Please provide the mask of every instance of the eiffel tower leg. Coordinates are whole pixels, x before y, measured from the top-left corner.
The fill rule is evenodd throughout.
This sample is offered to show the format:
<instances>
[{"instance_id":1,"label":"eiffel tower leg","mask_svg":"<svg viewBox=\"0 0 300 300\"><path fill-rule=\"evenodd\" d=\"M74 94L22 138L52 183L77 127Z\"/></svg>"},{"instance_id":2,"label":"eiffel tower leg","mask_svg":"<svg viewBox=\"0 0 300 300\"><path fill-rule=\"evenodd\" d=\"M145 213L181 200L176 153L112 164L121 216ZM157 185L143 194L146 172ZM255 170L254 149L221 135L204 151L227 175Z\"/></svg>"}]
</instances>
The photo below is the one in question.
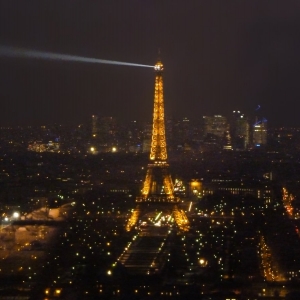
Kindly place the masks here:
<instances>
[{"instance_id":1,"label":"eiffel tower leg","mask_svg":"<svg viewBox=\"0 0 300 300\"><path fill-rule=\"evenodd\" d=\"M180 230L181 231L187 231L191 228L190 227L189 221L184 211L178 209L177 205L175 205L173 211L173 215L176 223Z\"/></svg>"},{"instance_id":2,"label":"eiffel tower leg","mask_svg":"<svg viewBox=\"0 0 300 300\"><path fill-rule=\"evenodd\" d=\"M140 209L138 205L132 212L132 213L126 225L126 231L130 231L137 222L140 214Z\"/></svg>"}]
</instances>

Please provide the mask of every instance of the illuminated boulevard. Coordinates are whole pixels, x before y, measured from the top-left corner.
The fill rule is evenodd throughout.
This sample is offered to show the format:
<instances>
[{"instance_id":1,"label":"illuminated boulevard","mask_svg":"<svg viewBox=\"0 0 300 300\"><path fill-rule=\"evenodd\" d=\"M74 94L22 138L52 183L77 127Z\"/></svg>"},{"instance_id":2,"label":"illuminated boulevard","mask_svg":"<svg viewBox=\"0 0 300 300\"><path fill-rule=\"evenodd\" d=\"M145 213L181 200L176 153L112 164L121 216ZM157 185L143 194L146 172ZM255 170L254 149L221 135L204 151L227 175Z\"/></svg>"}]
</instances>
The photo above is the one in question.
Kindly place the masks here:
<instances>
[{"instance_id":1,"label":"illuminated boulevard","mask_svg":"<svg viewBox=\"0 0 300 300\"><path fill-rule=\"evenodd\" d=\"M170 242L170 236L171 231L168 226L162 227L146 226L149 228L145 228L135 235L132 240L125 249L123 253L118 260L118 263L122 264L126 269L129 274L139 274L144 275L155 274L159 274L162 270L165 264L169 251L170 245L168 245Z\"/></svg>"}]
</instances>

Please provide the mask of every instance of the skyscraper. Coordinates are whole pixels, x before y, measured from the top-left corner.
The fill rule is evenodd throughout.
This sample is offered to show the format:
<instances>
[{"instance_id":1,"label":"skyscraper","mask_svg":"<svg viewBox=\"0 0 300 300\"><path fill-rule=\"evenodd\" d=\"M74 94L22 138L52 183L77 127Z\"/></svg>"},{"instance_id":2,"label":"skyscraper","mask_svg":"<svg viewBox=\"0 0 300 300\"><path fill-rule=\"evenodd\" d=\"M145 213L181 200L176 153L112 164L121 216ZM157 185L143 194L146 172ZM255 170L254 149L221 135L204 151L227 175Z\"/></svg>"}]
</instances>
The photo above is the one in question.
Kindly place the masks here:
<instances>
[{"instance_id":1,"label":"skyscraper","mask_svg":"<svg viewBox=\"0 0 300 300\"><path fill-rule=\"evenodd\" d=\"M91 130L91 147L94 153L103 152L110 152L112 148L116 147L118 143L117 136L118 131L117 126L117 120L113 117L101 117L97 115L92 115Z\"/></svg>"},{"instance_id":2,"label":"skyscraper","mask_svg":"<svg viewBox=\"0 0 300 300\"><path fill-rule=\"evenodd\" d=\"M255 147L259 147L264 146L267 144L267 121L264 117L260 120L256 119L256 121L254 125L253 126L253 144Z\"/></svg>"},{"instance_id":3,"label":"skyscraper","mask_svg":"<svg viewBox=\"0 0 300 300\"><path fill-rule=\"evenodd\" d=\"M221 138L225 136L224 135L228 130L229 126L228 125L227 118L223 116L219 115L216 115L212 116L203 116L204 126L204 136L206 136L208 134L212 134Z\"/></svg>"},{"instance_id":4,"label":"skyscraper","mask_svg":"<svg viewBox=\"0 0 300 300\"><path fill-rule=\"evenodd\" d=\"M92 137L95 138L97 137L99 128L98 127L98 116L96 115L92 115Z\"/></svg>"},{"instance_id":5,"label":"skyscraper","mask_svg":"<svg viewBox=\"0 0 300 300\"><path fill-rule=\"evenodd\" d=\"M230 122L230 131L233 149L236 150L242 150L246 149L249 145L250 141L250 130L249 121L247 117L239 111L233 111L233 113Z\"/></svg>"}]
</instances>

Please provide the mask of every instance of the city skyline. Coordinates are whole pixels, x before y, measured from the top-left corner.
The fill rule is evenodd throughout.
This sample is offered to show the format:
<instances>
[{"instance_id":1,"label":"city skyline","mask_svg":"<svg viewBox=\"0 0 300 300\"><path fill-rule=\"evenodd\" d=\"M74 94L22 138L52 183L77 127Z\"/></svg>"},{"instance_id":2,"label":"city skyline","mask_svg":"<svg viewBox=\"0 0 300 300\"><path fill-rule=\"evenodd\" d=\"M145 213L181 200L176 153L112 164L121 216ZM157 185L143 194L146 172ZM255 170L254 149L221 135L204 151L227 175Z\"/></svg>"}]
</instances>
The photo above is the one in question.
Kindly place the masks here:
<instances>
[{"instance_id":1,"label":"city skyline","mask_svg":"<svg viewBox=\"0 0 300 300\"><path fill-rule=\"evenodd\" d=\"M193 119L205 115L228 114L233 110L240 110L247 115L254 114L258 105L271 126L300 126L297 116L299 95L298 80L299 67L298 44L300 6L297 1L271 1L215 2L190 1L189 5L180 1L154 1L142 4L135 1L124 4L101 3L85 4L67 2L61 3L40 3L34 0L30 5L20 2L17 7L11 3L2 3L0 41L1 46L11 46L49 52L153 65L157 57L157 49L160 48L165 67L165 92L166 114L176 117L183 116ZM152 120L147 111L151 110L153 92L153 70L149 68L137 68L124 66L96 65L71 62L45 61L33 59L0 57L0 98L3 104L0 116L0 125L23 125L57 123L79 123L93 114L112 116L125 120L134 119Z\"/></svg>"},{"instance_id":2,"label":"city skyline","mask_svg":"<svg viewBox=\"0 0 300 300\"><path fill-rule=\"evenodd\" d=\"M202 299L238 300L247 299L300 299L300 156L300 123L297 118L298 81L297 76L300 66L297 52L300 5L294 1L283 4L276 0L261 3L257 1L203 1L155 0L146 3L134 0L120 4L102 1L89 4L71 1L42 3L0 4L0 34L0 98L4 107L0 111L0 199L1 204L0 261L0 299L14 298L31 299Z\"/></svg>"}]
</instances>

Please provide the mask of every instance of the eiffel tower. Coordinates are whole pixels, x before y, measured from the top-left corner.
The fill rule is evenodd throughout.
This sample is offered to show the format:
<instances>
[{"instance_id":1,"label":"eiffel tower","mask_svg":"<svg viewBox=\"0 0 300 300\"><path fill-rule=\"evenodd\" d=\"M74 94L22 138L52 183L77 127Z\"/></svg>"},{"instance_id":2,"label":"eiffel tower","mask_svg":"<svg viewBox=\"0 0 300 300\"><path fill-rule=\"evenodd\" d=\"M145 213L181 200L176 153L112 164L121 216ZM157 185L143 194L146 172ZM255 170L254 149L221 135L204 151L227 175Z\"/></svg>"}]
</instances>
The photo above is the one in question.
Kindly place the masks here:
<instances>
[{"instance_id":1,"label":"eiffel tower","mask_svg":"<svg viewBox=\"0 0 300 300\"><path fill-rule=\"evenodd\" d=\"M126 225L126 230L129 231L137 224L139 217L148 212L164 207L170 210L177 225L181 231L189 231L189 221L184 211L178 208L178 204L181 198L174 196L174 188L169 170L169 165L167 161L167 149L165 131L164 108L163 83L163 73L164 67L160 58L154 66L155 76L154 99L153 119L152 138L150 154L150 161L147 167L146 177L142 188L141 195L136 198L136 207L133 211Z\"/></svg>"}]
</instances>

